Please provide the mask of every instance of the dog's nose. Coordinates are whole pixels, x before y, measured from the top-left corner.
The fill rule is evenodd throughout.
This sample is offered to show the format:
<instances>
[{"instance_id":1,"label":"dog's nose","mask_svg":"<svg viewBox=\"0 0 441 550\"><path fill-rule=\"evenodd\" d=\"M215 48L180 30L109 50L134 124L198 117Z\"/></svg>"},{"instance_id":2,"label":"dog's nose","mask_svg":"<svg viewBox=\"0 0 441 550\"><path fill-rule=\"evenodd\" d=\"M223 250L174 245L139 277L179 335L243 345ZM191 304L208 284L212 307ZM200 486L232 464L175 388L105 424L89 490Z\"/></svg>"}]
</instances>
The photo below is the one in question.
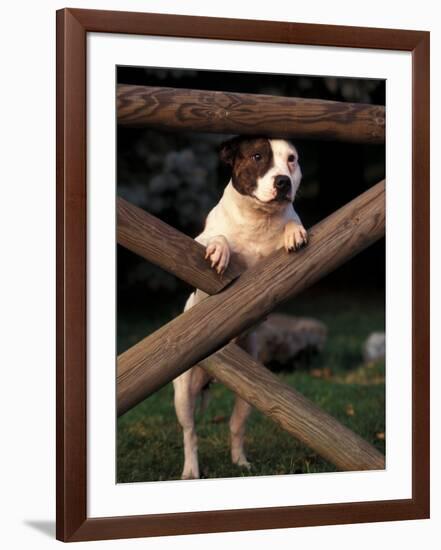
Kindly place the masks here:
<instances>
[{"instance_id":1,"label":"dog's nose","mask_svg":"<svg viewBox=\"0 0 441 550\"><path fill-rule=\"evenodd\" d=\"M291 183L291 179L287 176L281 175L275 177L275 186L278 190L282 191L286 191L290 189Z\"/></svg>"}]
</instances>

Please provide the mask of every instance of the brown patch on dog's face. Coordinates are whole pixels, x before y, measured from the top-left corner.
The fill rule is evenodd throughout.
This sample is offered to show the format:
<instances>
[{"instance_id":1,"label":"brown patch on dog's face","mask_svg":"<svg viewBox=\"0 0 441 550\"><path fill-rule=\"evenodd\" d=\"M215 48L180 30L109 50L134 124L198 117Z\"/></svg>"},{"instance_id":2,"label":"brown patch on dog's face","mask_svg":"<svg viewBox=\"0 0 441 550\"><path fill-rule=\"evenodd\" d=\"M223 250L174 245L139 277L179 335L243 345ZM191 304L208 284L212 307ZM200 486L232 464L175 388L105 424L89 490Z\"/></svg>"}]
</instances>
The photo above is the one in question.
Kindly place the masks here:
<instances>
[{"instance_id":1,"label":"brown patch on dog's face","mask_svg":"<svg viewBox=\"0 0 441 550\"><path fill-rule=\"evenodd\" d=\"M238 137L228 141L223 144L220 151L220 158L232 167L232 184L237 191L243 195L253 196L256 189L259 178L262 178L270 169L273 165L273 152L270 142L267 138L259 137Z\"/></svg>"}]
</instances>

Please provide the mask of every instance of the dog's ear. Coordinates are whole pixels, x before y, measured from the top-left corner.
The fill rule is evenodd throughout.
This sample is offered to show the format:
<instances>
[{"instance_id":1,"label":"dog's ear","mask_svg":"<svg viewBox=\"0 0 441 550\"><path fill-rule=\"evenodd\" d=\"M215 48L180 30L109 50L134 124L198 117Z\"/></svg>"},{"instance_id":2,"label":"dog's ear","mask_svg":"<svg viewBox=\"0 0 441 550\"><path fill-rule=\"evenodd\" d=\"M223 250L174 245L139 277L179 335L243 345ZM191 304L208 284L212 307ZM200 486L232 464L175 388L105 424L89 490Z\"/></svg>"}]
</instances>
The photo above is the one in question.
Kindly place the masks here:
<instances>
[{"instance_id":1,"label":"dog's ear","mask_svg":"<svg viewBox=\"0 0 441 550\"><path fill-rule=\"evenodd\" d=\"M223 142L219 145L219 157L221 161L233 167L235 157L238 150L240 138L236 137Z\"/></svg>"}]
</instances>

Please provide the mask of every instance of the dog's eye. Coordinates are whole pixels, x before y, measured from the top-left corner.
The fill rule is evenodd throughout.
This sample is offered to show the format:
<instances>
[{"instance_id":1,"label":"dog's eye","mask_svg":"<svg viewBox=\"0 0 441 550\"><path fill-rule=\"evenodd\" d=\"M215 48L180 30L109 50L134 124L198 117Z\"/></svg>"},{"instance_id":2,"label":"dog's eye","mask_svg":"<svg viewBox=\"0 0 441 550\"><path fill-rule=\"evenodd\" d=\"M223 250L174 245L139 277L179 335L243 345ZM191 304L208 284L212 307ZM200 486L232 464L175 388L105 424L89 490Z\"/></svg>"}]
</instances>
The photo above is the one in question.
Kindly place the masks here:
<instances>
[{"instance_id":1,"label":"dog's eye","mask_svg":"<svg viewBox=\"0 0 441 550\"><path fill-rule=\"evenodd\" d=\"M295 159L295 155L292 154L288 156L288 162L290 163L295 162L296 158Z\"/></svg>"},{"instance_id":2,"label":"dog's eye","mask_svg":"<svg viewBox=\"0 0 441 550\"><path fill-rule=\"evenodd\" d=\"M256 153L252 155L252 158L256 161L260 161L262 159L262 155L260 153Z\"/></svg>"}]
</instances>

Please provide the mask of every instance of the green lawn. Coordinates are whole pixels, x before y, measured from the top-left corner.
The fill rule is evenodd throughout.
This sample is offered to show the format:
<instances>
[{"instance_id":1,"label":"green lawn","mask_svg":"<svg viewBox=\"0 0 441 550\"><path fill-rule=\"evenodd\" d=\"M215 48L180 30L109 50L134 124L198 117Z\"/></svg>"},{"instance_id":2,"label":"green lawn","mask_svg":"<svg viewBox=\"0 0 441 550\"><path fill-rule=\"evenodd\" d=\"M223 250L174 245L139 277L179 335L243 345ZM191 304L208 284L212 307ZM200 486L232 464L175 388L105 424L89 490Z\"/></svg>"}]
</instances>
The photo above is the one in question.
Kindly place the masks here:
<instances>
[{"instance_id":1,"label":"green lawn","mask_svg":"<svg viewBox=\"0 0 441 550\"><path fill-rule=\"evenodd\" d=\"M384 296L380 294L323 292L309 291L284 306L281 310L292 314L312 316L326 323L329 331L326 349L307 363L301 361L296 364L293 372L278 374L282 380L295 388L350 428L384 452L385 408L384 362L373 365L362 365L361 345L371 331L384 329ZM279 428L271 421L255 410L250 417L246 434L247 455L253 467L249 472L231 464L229 452L228 421L232 408L234 396L219 383L211 385L211 400L203 416L197 415L197 426L201 475L205 478L335 471L334 467ZM179 479L183 463L182 435L174 413L172 384L170 384L120 418L117 425L117 482L128 482ZM181 304L157 306L149 308L150 314L145 317L138 314L118 315L118 351L122 351L178 313Z\"/></svg>"}]
</instances>

